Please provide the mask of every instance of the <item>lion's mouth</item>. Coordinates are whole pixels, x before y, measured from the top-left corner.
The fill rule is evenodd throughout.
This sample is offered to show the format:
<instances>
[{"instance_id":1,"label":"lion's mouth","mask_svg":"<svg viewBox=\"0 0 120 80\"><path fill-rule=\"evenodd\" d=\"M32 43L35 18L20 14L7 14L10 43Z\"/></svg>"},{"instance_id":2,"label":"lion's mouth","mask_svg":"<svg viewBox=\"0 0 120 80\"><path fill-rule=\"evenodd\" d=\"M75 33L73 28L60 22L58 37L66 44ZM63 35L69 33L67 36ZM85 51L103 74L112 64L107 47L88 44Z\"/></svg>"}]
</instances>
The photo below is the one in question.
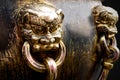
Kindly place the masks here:
<instances>
[{"instance_id":1,"label":"lion's mouth","mask_svg":"<svg viewBox=\"0 0 120 80\"><path fill-rule=\"evenodd\" d=\"M31 46L33 51L36 52L42 51L55 50L59 48L59 43L60 41L59 40L55 41L57 40L52 41L51 39L51 41L47 39L40 39L36 41L31 41L33 42L29 41L30 45Z\"/></svg>"},{"instance_id":2,"label":"lion's mouth","mask_svg":"<svg viewBox=\"0 0 120 80\"><path fill-rule=\"evenodd\" d=\"M33 36L35 37L32 36L31 40L28 41L33 49L32 50L36 52L42 51L55 50L59 48L60 39L62 38L52 37L46 36L48 37L44 36Z\"/></svg>"},{"instance_id":3,"label":"lion's mouth","mask_svg":"<svg viewBox=\"0 0 120 80\"><path fill-rule=\"evenodd\" d=\"M34 44L33 47L33 51L37 52L42 51L55 50L59 48L59 44L57 43L54 43L50 44Z\"/></svg>"}]
</instances>

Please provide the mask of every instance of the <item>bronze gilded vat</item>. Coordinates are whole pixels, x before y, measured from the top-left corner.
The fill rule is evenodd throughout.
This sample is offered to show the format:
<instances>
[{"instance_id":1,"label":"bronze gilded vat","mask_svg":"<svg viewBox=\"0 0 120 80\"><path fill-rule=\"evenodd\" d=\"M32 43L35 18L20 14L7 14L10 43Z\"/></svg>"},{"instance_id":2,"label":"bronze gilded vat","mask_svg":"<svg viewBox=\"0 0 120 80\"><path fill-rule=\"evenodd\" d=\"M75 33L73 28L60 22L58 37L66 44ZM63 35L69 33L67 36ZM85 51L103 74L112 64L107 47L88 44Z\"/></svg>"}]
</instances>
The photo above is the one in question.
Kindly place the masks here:
<instances>
[{"instance_id":1,"label":"bronze gilded vat","mask_svg":"<svg viewBox=\"0 0 120 80\"><path fill-rule=\"evenodd\" d=\"M116 40L115 36L118 31L116 25L119 18L117 11L110 7L104 6L100 0L47 0L49 1L41 0L10 0L1 2L4 4L0 4L0 21L1 19L0 33L0 80L106 80L110 70L112 69L114 64L119 58L119 51Z\"/></svg>"}]
</instances>

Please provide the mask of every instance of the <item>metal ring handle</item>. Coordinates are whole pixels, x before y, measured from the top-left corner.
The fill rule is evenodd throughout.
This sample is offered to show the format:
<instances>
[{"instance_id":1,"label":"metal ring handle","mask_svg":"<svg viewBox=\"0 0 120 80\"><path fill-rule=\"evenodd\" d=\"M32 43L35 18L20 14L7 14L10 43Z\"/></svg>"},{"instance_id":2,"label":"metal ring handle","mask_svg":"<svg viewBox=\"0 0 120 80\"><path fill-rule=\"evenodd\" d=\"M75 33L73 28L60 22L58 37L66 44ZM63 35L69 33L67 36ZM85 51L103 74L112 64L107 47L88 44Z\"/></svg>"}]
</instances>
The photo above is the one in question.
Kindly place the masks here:
<instances>
[{"instance_id":1,"label":"metal ring handle","mask_svg":"<svg viewBox=\"0 0 120 80\"><path fill-rule=\"evenodd\" d=\"M22 53L24 57L24 58L26 61L29 67L38 72L44 72L48 69L46 69L46 65L45 65L42 63L40 63L34 60L30 52L30 45L27 41L25 42L24 43L22 49ZM62 63L63 63L66 55L66 49L64 44L61 40L60 43L61 52L60 54L55 60L55 62L58 68Z\"/></svg>"},{"instance_id":2,"label":"metal ring handle","mask_svg":"<svg viewBox=\"0 0 120 80\"><path fill-rule=\"evenodd\" d=\"M55 80L57 77L57 66L55 62L52 58L47 57L44 61L45 64L47 68L48 76L49 80Z\"/></svg>"}]
</instances>

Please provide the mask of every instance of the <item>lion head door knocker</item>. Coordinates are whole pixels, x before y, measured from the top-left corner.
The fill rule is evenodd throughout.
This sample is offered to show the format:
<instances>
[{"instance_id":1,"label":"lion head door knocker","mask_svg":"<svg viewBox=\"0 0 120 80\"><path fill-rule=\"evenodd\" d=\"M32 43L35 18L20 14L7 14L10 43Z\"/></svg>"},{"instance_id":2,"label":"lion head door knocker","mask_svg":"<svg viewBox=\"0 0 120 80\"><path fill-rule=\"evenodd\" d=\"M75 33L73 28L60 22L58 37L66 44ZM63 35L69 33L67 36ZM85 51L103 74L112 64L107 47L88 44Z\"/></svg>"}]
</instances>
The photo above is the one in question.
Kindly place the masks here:
<instances>
[{"instance_id":1,"label":"lion head door knocker","mask_svg":"<svg viewBox=\"0 0 120 80\"><path fill-rule=\"evenodd\" d=\"M95 8L94 6L93 13L95 22L97 34L97 42L96 44L97 48L96 52L98 56L102 58L101 60L100 58L100 60L102 64L103 68L100 78L100 80L106 80L109 70L113 67L113 61L114 63L117 59L118 61L119 55L119 48L118 50L117 45L115 35L117 32L116 24L118 20L118 13L113 9L109 7L103 6L96 6Z\"/></svg>"},{"instance_id":2,"label":"lion head door knocker","mask_svg":"<svg viewBox=\"0 0 120 80\"><path fill-rule=\"evenodd\" d=\"M56 7L51 4L47 2L28 2L26 3L21 5L16 11L17 15L16 16L18 20L17 26L18 24L19 30L21 35L24 40L24 43L22 48L22 52L23 56L27 63L29 67L36 71L41 72L48 72L49 80L53 80L56 79L57 75L57 69L63 62L65 58L66 53L66 49L64 44L62 41L62 32L63 34L62 27L62 23L64 16L61 10L62 9L57 9Z\"/></svg>"}]
</instances>

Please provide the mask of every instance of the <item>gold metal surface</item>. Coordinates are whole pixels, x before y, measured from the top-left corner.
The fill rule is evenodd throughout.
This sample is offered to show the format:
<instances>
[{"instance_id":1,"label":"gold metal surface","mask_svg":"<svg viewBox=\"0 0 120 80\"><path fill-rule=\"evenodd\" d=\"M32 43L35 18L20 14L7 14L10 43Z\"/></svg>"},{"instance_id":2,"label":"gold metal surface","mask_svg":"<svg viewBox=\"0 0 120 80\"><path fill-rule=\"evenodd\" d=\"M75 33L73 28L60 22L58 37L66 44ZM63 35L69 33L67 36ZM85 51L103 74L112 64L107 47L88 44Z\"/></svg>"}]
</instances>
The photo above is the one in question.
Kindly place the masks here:
<instances>
[{"instance_id":1,"label":"gold metal surface","mask_svg":"<svg viewBox=\"0 0 120 80\"><path fill-rule=\"evenodd\" d=\"M113 61L114 63L117 59L118 61L119 55L119 48L118 50L117 45L115 35L117 32L116 24L118 20L118 13L113 9L109 7L103 6L97 6L93 8L93 12L94 20L96 27L97 43L95 44L100 46L98 47L97 45L97 49L96 51L101 54L96 54L102 57L101 61L104 63L102 64L103 68L102 75L101 74L100 80L106 80L107 76L109 72L109 70L113 68Z\"/></svg>"},{"instance_id":2,"label":"gold metal surface","mask_svg":"<svg viewBox=\"0 0 120 80\"><path fill-rule=\"evenodd\" d=\"M28 42L25 42L22 48L22 53L24 58L29 66L36 71L41 72L45 72L46 70L46 66L42 63L40 63L34 60L30 52L30 46ZM55 60L55 62L58 68L61 64L62 64L65 58L66 53L66 49L65 46L62 41L60 41L60 45L59 49L61 49L60 53L57 54L59 54ZM51 52L50 54L52 54Z\"/></svg>"},{"instance_id":3,"label":"gold metal surface","mask_svg":"<svg viewBox=\"0 0 120 80\"><path fill-rule=\"evenodd\" d=\"M66 48L63 42L62 41L62 33L63 35L62 27L62 23L64 16L61 9L58 9L53 5L49 3L45 2L27 2L24 4L20 4L22 5L17 7L19 8L15 10L15 14L14 17L18 20L16 24L17 24L19 28L19 32L20 32L23 39L24 45L23 43L22 52L23 56L25 60L29 67L38 72L48 72L48 78L49 80L53 80L56 79L57 75L57 69L64 61L66 53ZM33 56L34 54L40 54L43 56L40 56L40 61L35 59ZM56 51L56 58L54 57L52 51ZM52 56L50 56L46 55L48 54ZM36 56L38 55L34 55Z\"/></svg>"},{"instance_id":4,"label":"gold metal surface","mask_svg":"<svg viewBox=\"0 0 120 80\"><path fill-rule=\"evenodd\" d=\"M57 9L53 6L43 3L30 3L32 4L27 4L19 9L15 11L18 13L17 11L19 11L19 14L17 14L18 23L17 23L20 28L20 31L24 39L26 39L30 44L33 48L33 51L38 52L36 51L42 50L46 50L44 51L49 50L59 48L59 41L61 40L62 36L61 37L62 33L62 29L61 24L64 16L61 10L62 9Z\"/></svg>"},{"instance_id":5,"label":"gold metal surface","mask_svg":"<svg viewBox=\"0 0 120 80\"><path fill-rule=\"evenodd\" d=\"M49 73L48 78L50 80L55 80L57 77L57 66L55 62L52 58L46 58L45 61L46 67L47 65L48 75Z\"/></svg>"}]
</instances>

